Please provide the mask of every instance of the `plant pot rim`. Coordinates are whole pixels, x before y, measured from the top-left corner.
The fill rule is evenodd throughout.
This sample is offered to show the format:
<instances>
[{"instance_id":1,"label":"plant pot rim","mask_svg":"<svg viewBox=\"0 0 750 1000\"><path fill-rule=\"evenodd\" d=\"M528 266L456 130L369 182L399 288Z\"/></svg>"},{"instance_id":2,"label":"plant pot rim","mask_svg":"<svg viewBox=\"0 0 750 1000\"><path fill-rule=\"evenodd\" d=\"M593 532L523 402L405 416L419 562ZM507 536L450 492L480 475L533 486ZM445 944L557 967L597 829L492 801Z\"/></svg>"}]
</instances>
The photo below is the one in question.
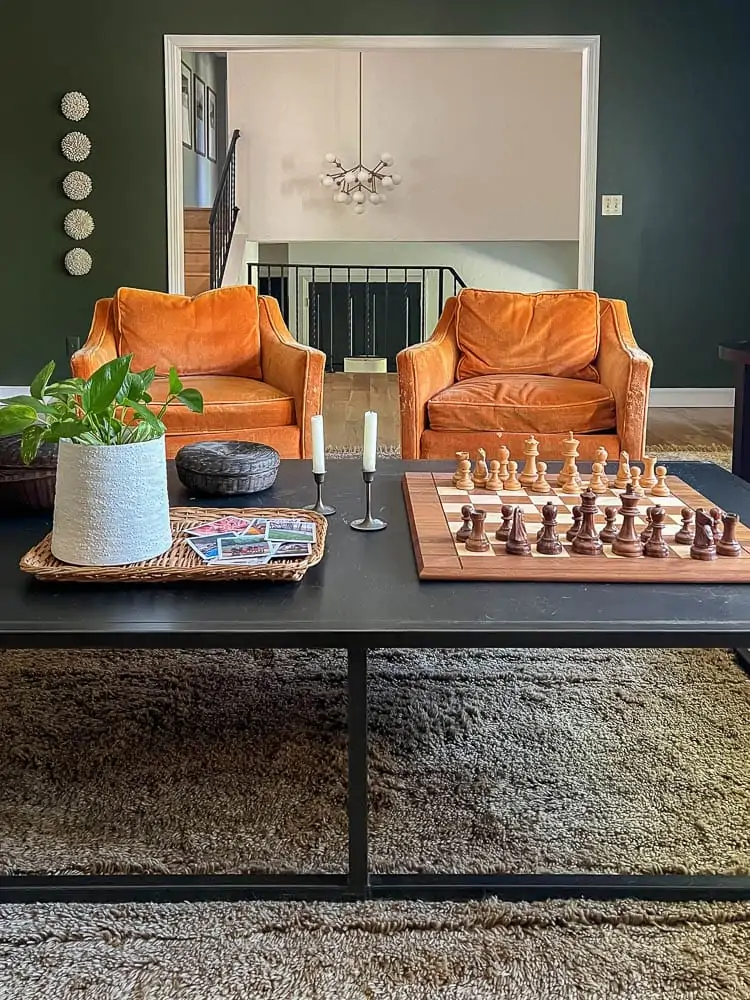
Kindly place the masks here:
<instances>
[{"instance_id":1,"label":"plant pot rim","mask_svg":"<svg viewBox=\"0 0 750 1000\"><path fill-rule=\"evenodd\" d=\"M145 441L110 444L93 444L78 442L68 438L61 438L59 444L69 445L76 448L95 450L130 448L139 448L148 445L152 445L158 442L165 440L167 434L163 434L158 437Z\"/></svg>"}]
</instances>

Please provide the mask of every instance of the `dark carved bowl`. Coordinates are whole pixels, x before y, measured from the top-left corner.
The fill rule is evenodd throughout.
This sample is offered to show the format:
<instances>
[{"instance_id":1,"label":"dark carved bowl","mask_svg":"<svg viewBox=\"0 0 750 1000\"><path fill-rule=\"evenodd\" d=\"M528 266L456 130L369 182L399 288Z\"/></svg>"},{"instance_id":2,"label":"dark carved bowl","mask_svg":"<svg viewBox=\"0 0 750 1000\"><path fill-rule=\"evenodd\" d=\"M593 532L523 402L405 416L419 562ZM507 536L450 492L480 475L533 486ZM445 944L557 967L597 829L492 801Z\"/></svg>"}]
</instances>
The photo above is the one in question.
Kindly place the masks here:
<instances>
[{"instance_id":1,"label":"dark carved bowl","mask_svg":"<svg viewBox=\"0 0 750 1000\"><path fill-rule=\"evenodd\" d=\"M40 448L36 458L30 465L25 465L21 459L20 448L21 435L14 435L0 439L0 510L9 510L13 511L21 509L42 510L51 510L54 504L58 445L45 443Z\"/></svg>"},{"instance_id":2,"label":"dark carved bowl","mask_svg":"<svg viewBox=\"0 0 750 1000\"><path fill-rule=\"evenodd\" d=\"M258 443L241 441L196 442L183 446L175 456L176 469L181 482L189 489L198 494L209 496L229 496L259 492L269 488L275 482L281 458L277 451L270 446Z\"/></svg>"}]
</instances>

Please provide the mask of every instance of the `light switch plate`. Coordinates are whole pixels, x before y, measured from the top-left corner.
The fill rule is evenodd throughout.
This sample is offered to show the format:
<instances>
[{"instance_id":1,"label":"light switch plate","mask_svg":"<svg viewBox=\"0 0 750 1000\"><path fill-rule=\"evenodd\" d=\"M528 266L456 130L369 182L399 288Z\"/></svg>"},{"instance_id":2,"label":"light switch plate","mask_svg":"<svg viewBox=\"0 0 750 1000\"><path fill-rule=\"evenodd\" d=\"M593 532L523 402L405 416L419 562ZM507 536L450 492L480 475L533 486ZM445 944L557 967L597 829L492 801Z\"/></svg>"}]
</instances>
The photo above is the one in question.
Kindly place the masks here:
<instances>
[{"instance_id":1,"label":"light switch plate","mask_svg":"<svg viewBox=\"0 0 750 1000\"><path fill-rule=\"evenodd\" d=\"M622 216L622 195L602 195L602 216Z\"/></svg>"}]
</instances>

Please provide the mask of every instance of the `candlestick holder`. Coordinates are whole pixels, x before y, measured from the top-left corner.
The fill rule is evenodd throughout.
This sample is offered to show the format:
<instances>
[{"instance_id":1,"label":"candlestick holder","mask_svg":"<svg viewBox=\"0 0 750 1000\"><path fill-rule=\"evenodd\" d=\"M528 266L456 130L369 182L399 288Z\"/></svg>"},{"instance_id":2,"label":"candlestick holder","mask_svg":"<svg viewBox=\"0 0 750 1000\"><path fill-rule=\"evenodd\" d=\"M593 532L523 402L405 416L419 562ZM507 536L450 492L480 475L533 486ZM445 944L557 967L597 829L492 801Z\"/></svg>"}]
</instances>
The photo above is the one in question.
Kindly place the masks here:
<instances>
[{"instance_id":1,"label":"candlestick holder","mask_svg":"<svg viewBox=\"0 0 750 1000\"><path fill-rule=\"evenodd\" d=\"M363 479L365 484L366 498L366 509L364 517L351 522L350 527L355 530L360 531L378 531L386 528L387 522L380 519L372 517L371 502L372 484L375 475L374 471L367 471L363 470Z\"/></svg>"},{"instance_id":2,"label":"candlestick holder","mask_svg":"<svg viewBox=\"0 0 750 1000\"><path fill-rule=\"evenodd\" d=\"M306 506L304 509L309 510L327 516L336 513L336 508L332 506L323 503L322 496L322 488L325 478L325 473L320 473L314 472L313 475L317 491L317 498L315 504Z\"/></svg>"}]
</instances>

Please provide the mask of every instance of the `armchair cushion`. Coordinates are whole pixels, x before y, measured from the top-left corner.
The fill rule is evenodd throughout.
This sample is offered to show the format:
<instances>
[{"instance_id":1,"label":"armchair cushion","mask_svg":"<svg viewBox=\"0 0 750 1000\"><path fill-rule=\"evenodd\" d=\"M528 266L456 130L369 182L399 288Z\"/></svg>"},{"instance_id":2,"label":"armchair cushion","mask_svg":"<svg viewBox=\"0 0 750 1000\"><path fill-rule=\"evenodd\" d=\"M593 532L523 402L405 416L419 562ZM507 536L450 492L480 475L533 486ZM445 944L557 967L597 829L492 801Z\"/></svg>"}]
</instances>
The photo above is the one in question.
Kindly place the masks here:
<instances>
[{"instance_id":1,"label":"armchair cushion","mask_svg":"<svg viewBox=\"0 0 750 1000\"><path fill-rule=\"evenodd\" d=\"M460 355L457 370L458 380L485 375L546 375L560 378L598 381L598 373L593 364L598 354L600 341L599 299L597 293L585 291L566 291L531 294L462 289L458 297L456 332Z\"/></svg>"},{"instance_id":2,"label":"armchair cushion","mask_svg":"<svg viewBox=\"0 0 750 1000\"><path fill-rule=\"evenodd\" d=\"M253 379L231 376L203 376L187 377L182 379L185 386L198 389L204 396L204 410L202 414L192 412L178 404L171 405L166 412L164 419L169 434L189 434L213 432L249 431L256 429L295 425L295 404L291 395L266 383ZM157 410L166 397L168 390L168 379L158 378L151 384L152 409Z\"/></svg>"},{"instance_id":3,"label":"armchair cushion","mask_svg":"<svg viewBox=\"0 0 750 1000\"><path fill-rule=\"evenodd\" d=\"M563 433L569 430L582 434L609 431L616 426L615 402L612 392L607 387L595 382L535 375L488 375L460 381L440 392L430 400L427 407L429 426L432 431L491 431L541 433Z\"/></svg>"},{"instance_id":4,"label":"armchair cushion","mask_svg":"<svg viewBox=\"0 0 750 1000\"><path fill-rule=\"evenodd\" d=\"M259 318L257 292L253 286L233 286L205 292L194 297L130 288L120 288L117 293L118 355L133 353L133 370L138 371L155 366L158 374L167 374L171 365L176 367L180 375L206 374L261 379Z\"/></svg>"}]
</instances>

